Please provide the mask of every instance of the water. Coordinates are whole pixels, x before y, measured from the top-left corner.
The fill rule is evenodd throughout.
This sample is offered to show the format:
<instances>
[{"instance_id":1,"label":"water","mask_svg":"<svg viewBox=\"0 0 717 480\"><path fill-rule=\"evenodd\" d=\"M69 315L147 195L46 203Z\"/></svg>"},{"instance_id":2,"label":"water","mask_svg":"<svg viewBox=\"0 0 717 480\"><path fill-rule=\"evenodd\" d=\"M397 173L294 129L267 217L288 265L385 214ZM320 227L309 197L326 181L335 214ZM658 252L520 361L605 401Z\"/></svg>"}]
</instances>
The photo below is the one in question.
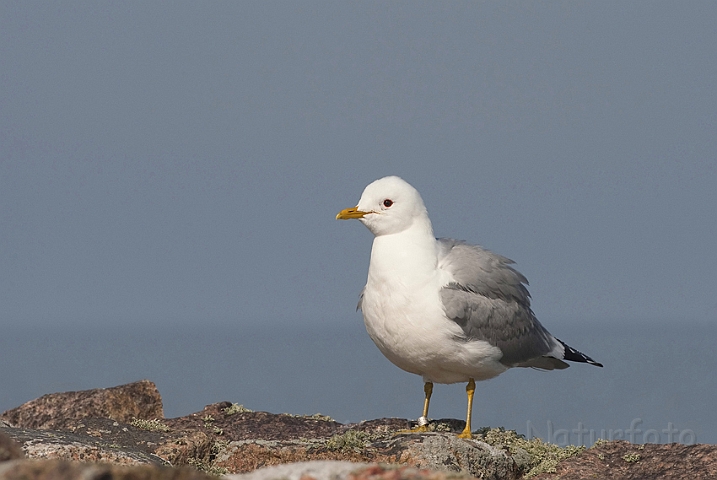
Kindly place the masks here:
<instances>
[{"instance_id":1,"label":"water","mask_svg":"<svg viewBox=\"0 0 717 480\"><path fill-rule=\"evenodd\" d=\"M385 360L368 338L359 319L351 319L329 326L286 325L246 328L223 325L189 326L185 325L92 327L3 327L0 337L0 412L47 393L113 386L147 378L156 383L162 395L166 417L177 417L201 410L207 404L222 401L236 402L254 410L308 414L320 412L344 423L383 417L419 417L423 399L421 378L403 372ZM714 342L717 326L682 323L648 325L617 322L595 326L553 324L548 327L560 338L606 365L604 369L576 364L562 372L543 372L530 369L513 369L495 379L477 384L473 426L501 426L558 443L591 443L598 438L622 438L638 442L717 443L717 416L712 406L717 395L717 381L714 372ZM464 385L435 385L430 418L465 417Z\"/></svg>"}]
</instances>

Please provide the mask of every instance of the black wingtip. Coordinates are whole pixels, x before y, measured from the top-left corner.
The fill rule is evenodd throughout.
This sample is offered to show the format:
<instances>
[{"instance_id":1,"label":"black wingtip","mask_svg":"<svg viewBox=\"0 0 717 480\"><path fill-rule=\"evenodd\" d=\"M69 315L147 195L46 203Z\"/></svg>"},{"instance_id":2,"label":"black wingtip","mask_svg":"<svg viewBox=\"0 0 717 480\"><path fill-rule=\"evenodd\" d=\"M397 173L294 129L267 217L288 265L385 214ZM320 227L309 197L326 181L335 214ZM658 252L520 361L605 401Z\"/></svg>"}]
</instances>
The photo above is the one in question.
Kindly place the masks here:
<instances>
[{"instance_id":1,"label":"black wingtip","mask_svg":"<svg viewBox=\"0 0 717 480\"><path fill-rule=\"evenodd\" d=\"M586 363L599 367L604 367L601 363L594 361L593 359L579 351L569 346L565 343L558 339L557 340L564 346L565 352L563 359L566 360L575 362Z\"/></svg>"}]
</instances>

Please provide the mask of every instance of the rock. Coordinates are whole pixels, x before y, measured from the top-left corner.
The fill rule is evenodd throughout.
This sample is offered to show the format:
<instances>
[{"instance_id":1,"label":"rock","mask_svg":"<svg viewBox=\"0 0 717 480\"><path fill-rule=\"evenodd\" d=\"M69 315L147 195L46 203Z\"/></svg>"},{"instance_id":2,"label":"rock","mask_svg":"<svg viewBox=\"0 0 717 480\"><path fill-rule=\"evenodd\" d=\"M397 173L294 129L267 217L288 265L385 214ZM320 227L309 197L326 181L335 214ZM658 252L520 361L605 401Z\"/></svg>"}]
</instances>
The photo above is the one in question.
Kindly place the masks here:
<instances>
[{"instance_id":1,"label":"rock","mask_svg":"<svg viewBox=\"0 0 717 480\"><path fill-rule=\"evenodd\" d=\"M614 480L651 479L717 479L717 446L700 444L690 445L676 444L632 444L626 441L611 441L609 442L600 442L580 455L562 462L556 467L555 472L534 477L538 479L568 479L573 480L603 478L609 478Z\"/></svg>"},{"instance_id":2,"label":"rock","mask_svg":"<svg viewBox=\"0 0 717 480\"><path fill-rule=\"evenodd\" d=\"M16 459L24 458L24 454L20 445L7 435L1 432L0 433L0 462Z\"/></svg>"},{"instance_id":3,"label":"rock","mask_svg":"<svg viewBox=\"0 0 717 480\"><path fill-rule=\"evenodd\" d=\"M415 479L438 480L466 480L475 478L469 475L425 470L408 467L338 461L312 461L294 463L262 468L250 473L230 475L223 477L228 480L338 480L342 479L359 480L411 480Z\"/></svg>"},{"instance_id":4,"label":"rock","mask_svg":"<svg viewBox=\"0 0 717 480\"><path fill-rule=\"evenodd\" d=\"M346 461L307 461L271 466L258 469L250 473L227 475L224 477L228 480L304 480L310 478L314 480L335 480L345 478L353 472L364 469L372 464L365 463L357 463Z\"/></svg>"},{"instance_id":5,"label":"rock","mask_svg":"<svg viewBox=\"0 0 717 480\"><path fill-rule=\"evenodd\" d=\"M0 478L69 478L74 475L91 478L147 478L188 475L166 466L189 467L214 475L237 474L255 472L259 477L231 477L237 480L269 480L272 475L289 479L393 480L426 478L437 479L478 477L487 479L562 478L717 478L717 447L709 445L635 445L624 442L601 442L593 448L575 447L562 448L534 439L528 440L511 431L500 429L483 429L470 441L456 436L465 424L457 420L437 420L430 424L431 432L418 434L404 431L413 423L403 419L377 419L354 424L342 424L322 415L303 416L250 411L239 405L223 402L209 405L199 412L173 419L162 419L161 399L152 382L144 381L114 388L47 395L3 414L0 431ZM31 460L22 460L18 445ZM262 469L291 462L291 466Z\"/></svg>"},{"instance_id":6,"label":"rock","mask_svg":"<svg viewBox=\"0 0 717 480\"><path fill-rule=\"evenodd\" d=\"M119 422L129 423L133 418L144 419L163 418L163 409L161 397L154 383L147 380L143 380L129 384L111 388L50 394L46 395L3 413L0 418L14 427L36 429L63 429L81 419L91 417L99 417L110 418Z\"/></svg>"},{"instance_id":7,"label":"rock","mask_svg":"<svg viewBox=\"0 0 717 480\"><path fill-rule=\"evenodd\" d=\"M426 469L421 470L410 467L391 465L370 465L364 468L349 473L348 480L419 480L423 479L428 480L465 480L475 478L465 473L460 473L430 470Z\"/></svg>"},{"instance_id":8,"label":"rock","mask_svg":"<svg viewBox=\"0 0 717 480\"><path fill-rule=\"evenodd\" d=\"M186 429L191 427L203 429L207 435L215 437L214 454L209 457L212 467L230 472L250 472L262 467L309 460L396 463L418 468L460 472L483 478L518 478L527 465L525 460L516 461L511 454L480 441L470 441L457 438L456 433L462 431L463 423L454 420L433 422L444 431L425 434L396 434L410 425L407 420L383 419L347 425L340 424L330 419L255 412L230 413L231 403L208 405L203 411L180 419L166 420L167 425Z\"/></svg>"},{"instance_id":9,"label":"rock","mask_svg":"<svg viewBox=\"0 0 717 480\"><path fill-rule=\"evenodd\" d=\"M407 420L381 419L346 426L322 416L301 416L249 411L229 402L207 405L202 411L183 417L171 419L134 420L128 424L105 418L79 418L79 412L65 411L64 419L54 431L19 428L2 428L6 433L21 444L30 458L75 460L129 465L147 464L188 465L215 474L250 472L260 467L309 460L340 460L344 461L398 463L420 469L437 469L491 478L517 478L524 466L511 455L484 442L459 440L454 434L464 428L461 421L434 422L445 431L422 435L415 434L395 435L410 425ZM41 425L52 423L52 419L45 419Z\"/></svg>"},{"instance_id":10,"label":"rock","mask_svg":"<svg viewBox=\"0 0 717 480\"><path fill-rule=\"evenodd\" d=\"M527 465L514 459L510 453L505 450L490 445L482 441L460 439L453 433L436 433L432 434L416 434L406 438L398 438L388 442L393 444L388 452L396 451L396 455L379 456L379 461L412 466L421 469L431 469L465 473L481 478L494 480L519 478L526 469Z\"/></svg>"},{"instance_id":11,"label":"rock","mask_svg":"<svg viewBox=\"0 0 717 480\"><path fill-rule=\"evenodd\" d=\"M2 428L3 432L21 445L27 457L35 459L54 459L71 460L85 462L101 462L122 465L139 465L144 464L169 465L169 463L151 452L123 439L121 435L111 438L104 439L82 433L78 434L65 431L35 430L29 429ZM110 419L105 421L119 425Z\"/></svg>"},{"instance_id":12,"label":"rock","mask_svg":"<svg viewBox=\"0 0 717 480\"><path fill-rule=\"evenodd\" d=\"M303 438L327 438L346 429L345 426L327 417L317 416L304 416L250 411L239 406L234 406L229 402L221 402L206 406L202 411L174 419L167 419L163 422L172 430L196 430L228 440L237 440L260 439L270 441L279 441Z\"/></svg>"},{"instance_id":13,"label":"rock","mask_svg":"<svg viewBox=\"0 0 717 480\"><path fill-rule=\"evenodd\" d=\"M0 463L0 480L32 479L37 480L74 480L78 479L89 480L215 480L217 479L194 469L186 468L180 469L164 467L150 466L127 467L98 463L85 463L56 460L45 461L37 460L16 460Z\"/></svg>"}]
</instances>

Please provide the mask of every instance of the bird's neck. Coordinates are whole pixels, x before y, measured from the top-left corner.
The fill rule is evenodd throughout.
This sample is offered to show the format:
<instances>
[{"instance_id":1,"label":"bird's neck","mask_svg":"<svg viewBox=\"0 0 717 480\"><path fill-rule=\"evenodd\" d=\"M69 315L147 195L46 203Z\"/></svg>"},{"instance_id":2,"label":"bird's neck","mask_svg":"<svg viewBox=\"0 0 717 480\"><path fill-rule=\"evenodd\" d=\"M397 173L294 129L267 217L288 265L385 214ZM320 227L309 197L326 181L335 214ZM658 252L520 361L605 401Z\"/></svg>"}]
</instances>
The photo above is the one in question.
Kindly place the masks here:
<instances>
[{"instance_id":1,"label":"bird's neck","mask_svg":"<svg viewBox=\"0 0 717 480\"><path fill-rule=\"evenodd\" d=\"M417 222L408 229L396 234L384 235L375 237L371 253L371 259L368 277L368 283L396 286L400 285L409 286L426 282L435 272L437 261L436 241L430 222L427 218L425 222Z\"/></svg>"}]
</instances>

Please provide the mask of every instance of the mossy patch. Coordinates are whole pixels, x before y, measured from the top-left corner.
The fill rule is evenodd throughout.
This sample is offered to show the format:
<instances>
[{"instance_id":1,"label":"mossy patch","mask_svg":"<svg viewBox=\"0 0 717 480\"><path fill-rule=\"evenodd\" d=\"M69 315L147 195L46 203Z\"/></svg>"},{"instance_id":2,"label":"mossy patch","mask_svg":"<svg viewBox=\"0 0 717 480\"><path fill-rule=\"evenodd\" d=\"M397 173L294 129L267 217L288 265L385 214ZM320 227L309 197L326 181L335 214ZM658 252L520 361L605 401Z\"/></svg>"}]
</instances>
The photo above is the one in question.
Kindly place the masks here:
<instances>
[{"instance_id":1,"label":"mossy patch","mask_svg":"<svg viewBox=\"0 0 717 480\"><path fill-rule=\"evenodd\" d=\"M373 435L362 431L352 430L348 430L342 434L338 434L333 436L326 441L325 446L328 450L345 452L352 451L359 452L378 437L377 435Z\"/></svg>"},{"instance_id":2,"label":"mossy patch","mask_svg":"<svg viewBox=\"0 0 717 480\"><path fill-rule=\"evenodd\" d=\"M230 416L239 413L250 413L254 411L252 410L247 408L242 405L235 403L231 403L233 404L229 407L223 409L224 414L228 416Z\"/></svg>"},{"instance_id":3,"label":"mossy patch","mask_svg":"<svg viewBox=\"0 0 717 480\"><path fill-rule=\"evenodd\" d=\"M453 430L452 426L448 423L437 421L431 421L426 427L427 431L432 432L450 432Z\"/></svg>"},{"instance_id":4,"label":"mossy patch","mask_svg":"<svg viewBox=\"0 0 717 480\"><path fill-rule=\"evenodd\" d=\"M164 424L158 419L147 420L134 418L131 422L130 425L143 430L152 431L159 431L166 432L170 431L170 428Z\"/></svg>"},{"instance_id":5,"label":"mossy patch","mask_svg":"<svg viewBox=\"0 0 717 480\"><path fill-rule=\"evenodd\" d=\"M317 413L310 415L292 414L286 413L281 414L284 415L291 417L298 418L312 419L314 420L327 421L331 422L335 421L332 417L318 413Z\"/></svg>"},{"instance_id":6,"label":"mossy patch","mask_svg":"<svg viewBox=\"0 0 717 480\"><path fill-rule=\"evenodd\" d=\"M209 463L203 461L193 457L187 458L187 464L193 467L198 470L208 474L214 476L220 477L228 474L229 472L226 468L222 467L214 466Z\"/></svg>"},{"instance_id":7,"label":"mossy patch","mask_svg":"<svg viewBox=\"0 0 717 480\"><path fill-rule=\"evenodd\" d=\"M641 458L641 455L633 452L629 452L631 453L627 453L622 457L625 462L630 463L634 463L638 462Z\"/></svg>"},{"instance_id":8,"label":"mossy patch","mask_svg":"<svg viewBox=\"0 0 717 480\"><path fill-rule=\"evenodd\" d=\"M476 432L475 439L483 441L493 446L507 448L512 455L527 452L529 459L523 478L529 478L544 473L554 473L558 464L563 460L576 456L584 451L586 447L570 445L564 448L556 445L544 442L538 438L527 439L514 431L501 428L485 428Z\"/></svg>"},{"instance_id":9,"label":"mossy patch","mask_svg":"<svg viewBox=\"0 0 717 480\"><path fill-rule=\"evenodd\" d=\"M318 413L315 413L315 414L303 416L306 418L324 421L335 421L332 417Z\"/></svg>"}]
</instances>

